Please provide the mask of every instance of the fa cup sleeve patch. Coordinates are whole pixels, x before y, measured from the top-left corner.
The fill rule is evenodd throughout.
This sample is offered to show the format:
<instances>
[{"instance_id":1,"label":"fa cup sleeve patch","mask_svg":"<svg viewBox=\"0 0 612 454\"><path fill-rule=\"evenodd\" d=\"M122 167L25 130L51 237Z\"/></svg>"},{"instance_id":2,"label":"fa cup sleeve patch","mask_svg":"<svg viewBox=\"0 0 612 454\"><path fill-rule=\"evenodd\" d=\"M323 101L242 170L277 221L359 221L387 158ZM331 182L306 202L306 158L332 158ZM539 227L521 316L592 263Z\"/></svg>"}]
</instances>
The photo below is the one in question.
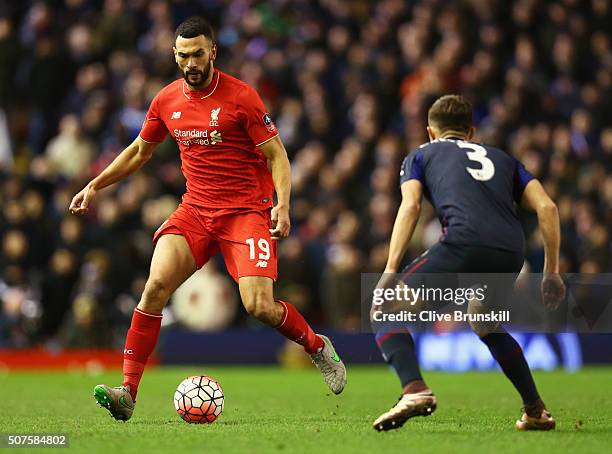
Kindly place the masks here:
<instances>
[{"instance_id":1,"label":"fa cup sleeve patch","mask_svg":"<svg viewBox=\"0 0 612 454\"><path fill-rule=\"evenodd\" d=\"M267 113L263 115L262 120L268 131L273 132L274 132L276 128L272 120L271 116Z\"/></svg>"}]
</instances>

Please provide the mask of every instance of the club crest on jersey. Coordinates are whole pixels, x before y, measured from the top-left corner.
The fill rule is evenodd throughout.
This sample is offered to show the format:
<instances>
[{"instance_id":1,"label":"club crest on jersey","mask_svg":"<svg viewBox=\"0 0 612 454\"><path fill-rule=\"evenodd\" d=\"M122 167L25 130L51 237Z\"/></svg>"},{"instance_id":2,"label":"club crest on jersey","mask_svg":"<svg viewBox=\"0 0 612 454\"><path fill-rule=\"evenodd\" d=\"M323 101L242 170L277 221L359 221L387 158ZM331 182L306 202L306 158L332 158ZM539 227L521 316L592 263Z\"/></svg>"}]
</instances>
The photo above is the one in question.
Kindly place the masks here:
<instances>
[{"instance_id":1,"label":"club crest on jersey","mask_svg":"<svg viewBox=\"0 0 612 454\"><path fill-rule=\"evenodd\" d=\"M217 107L217 108L211 110L211 114L210 115L211 119L209 125L212 126L219 126L218 119L219 114L221 109L221 107Z\"/></svg>"},{"instance_id":2,"label":"club crest on jersey","mask_svg":"<svg viewBox=\"0 0 612 454\"><path fill-rule=\"evenodd\" d=\"M271 132L275 131L276 128L272 120L271 116L267 113L265 113L262 118L262 120L267 130Z\"/></svg>"},{"instance_id":3,"label":"club crest on jersey","mask_svg":"<svg viewBox=\"0 0 612 454\"><path fill-rule=\"evenodd\" d=\"M171 118L172 119L180 119L181 117L181 113L180 111L176 111L172 113Z\"/></svg>"}]
</instances>

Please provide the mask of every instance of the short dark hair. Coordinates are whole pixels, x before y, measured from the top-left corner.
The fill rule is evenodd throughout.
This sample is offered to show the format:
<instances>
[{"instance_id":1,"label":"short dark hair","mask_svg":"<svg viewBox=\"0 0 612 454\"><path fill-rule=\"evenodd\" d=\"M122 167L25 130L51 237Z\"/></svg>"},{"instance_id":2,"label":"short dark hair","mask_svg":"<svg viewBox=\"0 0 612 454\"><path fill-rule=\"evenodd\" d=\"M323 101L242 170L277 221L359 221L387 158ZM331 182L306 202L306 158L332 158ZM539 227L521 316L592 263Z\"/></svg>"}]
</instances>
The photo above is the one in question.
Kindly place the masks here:
<instances>
[{"instance_id":1,"label":"short dark hair","mask_svg":"<svg viewBox=\"0 0 612 454\"><path fill-rule=\"evenodd\" d=\"M203 17L197 16L192 16L181 23L177 28L175 34L175 39L180 36L184 38L193 38L202 35L211 40L214 45L215 41L214 31L212 27Z\"/></svg>"},{"instance_id":2,"label":"short dark hair","mask_svg":"<svg viewBox=\"0 0 612 454\"><path fill-rule=\"evenodd\" d=\"M428 124L437 128L440 133L450 130L459 131L468 133L472 125L472 107L469 101L459 95L452 94L443 96L437 99L430 108L428 112Z\"/></svg>"}]
</instances>

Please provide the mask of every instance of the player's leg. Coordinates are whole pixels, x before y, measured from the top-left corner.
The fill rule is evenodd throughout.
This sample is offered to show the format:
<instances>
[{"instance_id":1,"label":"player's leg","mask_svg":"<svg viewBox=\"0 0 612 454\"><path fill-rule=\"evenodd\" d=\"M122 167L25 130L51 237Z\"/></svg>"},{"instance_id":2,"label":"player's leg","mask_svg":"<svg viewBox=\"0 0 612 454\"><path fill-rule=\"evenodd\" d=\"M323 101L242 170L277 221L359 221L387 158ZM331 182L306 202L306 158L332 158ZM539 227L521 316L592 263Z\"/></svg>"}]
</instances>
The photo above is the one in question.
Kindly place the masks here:
<instances>
[{"instance_id":1,"label":"player's leg","mask_svg":"<svg viewBox=\"0 0 612 454\"><path fill-rule=\"evenodd\" d=\"M282 334L303 346L307 353L312 354L325 345L301 315L290 303L273 300L273 282L277 277L277 261L276 244L270 237L271 220L269 211L229 211L219 213L213 220L213 230L219 241L220 249L223 256L229 273L239 285L242 301L247 311L256 318L272 327L276 327Z\"/></svg>"},{"instance_id":2,"label":"player's leg","mask_svg":"<svg viewBox=\"0 0 612 454\"><path fill-rule=\"evenodd\" d=\"M380 323L373 323L372 327L374 331L377 345L385 361L391 366L398 376L404 394L417 393L425 391L430 391L421 374L416 356L414 340L408 328L404 326L391 325ZM463 259L456 249L442 243L438 243L406 266L393 282L399 281L410 286L417 287L421 285L423 276L432 273L450 273L457 272L461 267Z\"/></svg>"},{"instance_id":3,"label":"player's leg","mask_svg":"<svg viewBox=\"0 0 612 454\"><path fill-rule=\"evenodd\" d=\"M540 396L522 349L516 340L501 326L497 323L477 322L470 322L470 326L488 348L505 375L523 399L524 413L521 420L517 421L516 426L519 430L550 430L555 428L555 421L547 410L543 401ZM471 300L468 305L468 312L473 313L480 313L500 308L501 300L512 294L513 284L522 265L522 255L493 250L488 250L481 255L489 270L509 270L510 273L502 275L489 275L487 283L488 299L481 303L476 300Z\"/></svg>"},{"instance_id":4,"label":"player's leg","mask_svg":"<svg viewBox=\"0 0 612 454\"><path fill-rule=\"evenodd\" d=\"M127 335L124 353L124 386L129 386L133 398L135 399L138 387L145 365L157 342L162 318L161 314L171 295L178 287L196 271L197 265L185 236L174 234L164 234L157 242L151 263L150 272L140 301L134 312L131 325Z\"/></svg>"},{"instance_id":5,"label":"player's leg","mask_svg":"<svg viewBox=\"0 0 612 454\"><path fill-rule=\"evenodd\" d=\"M373 327L377 345L384 359L393 369L399 378L402 389L402 395L396 405L375 420L372 426L377 430L381 431L399 428L409 419L415 416L427 416L435 411L437 403L435 396L422 377L417 359L413 337L407 327L373 323ZM461 267L463 259L456 249L439 242L425 253L411 262L398 277L410 286L417 273L450 273L455 272ZM414 285L419 286L415 281Z\"/></svg>"},{"instance_id":6,"label":"player's leg","mask_svg":"<svg viewBox=\"0 0 612 454\"><path fill-rule=\"evenodd\" d=\"M157 342L161 323L161 312L171 294L198 268L204 265L209 258L217 249L216 243L202 226L197 212L191 207L181 204L168 220L155 232L153 240L156 245L151 263L150 272L141 300L134 312L130 328L127 335L124 351L124 386L113 388L103 385L97 385L94 390L94 395L99 404L107 408L115 419L127 420L131 417L138 388L146 363Z\"/></svg>"},{"instance_id":7,"label":"player's leg","mask_svg":"<svg viewBox=\"0 0 612 454\"><path fill-rule=\"evenodd\" d=\"M240 276L238 281L241 298L244 306L248 313L265 324L278 329L283 335L293 341L302 345L307 353L312 354L323 346L323 342L314 332L310 326L297 310L289 303L273 299L273 282L271 278L262 276Z\"/></svg>"},{"instance_id":8,"label":"player's leg","mask_svg":"<svg viewBox=\"0 0 612 454\"><path fill-rule=\"evenodd\" d=\"M393 328L387 331L381 329L376 334L376 342L385 360L393 369L399 377L402 388L402 395L396 404L388 411L379 416L373 423L373 427L380 432L401 427L407 420L415 416L427 416L435 411L437 402L433 393L425 383L421 374L415 351L415 344L412 336L407 329L401 330Z\"/></svg>"},{"instance_id":9,"label":"player's leg","mask_svg":"<svg viewBox=\"0 0 612 454\"><path fill-rule=\"evenodd\" d=\"M402 330L394 328L386 329L384 327L377 330L375 337L377 345L384 359L393 369L399 378L403 394L415 393L427 390L429 389L422 376L419 366L415 350L415 344L410 331L406 328Z\"/></svg>"},{"instance_id":10,"label":"player's leg","mask_svg":"<svg viewBox=\"0 0 612 454\"><path fill-rule=\"evenodd\" d=\"M271 220L269 211L234 212L222 213L213 220L215 234L220 240L220 247L229 273L239 285L241 297L246 310L257 319L277 329L282 335L301 345L321 371L328 386L337 394L342 391L346 382L346 370L329 339L324 336L316 335L299 311L288 302L275 300L273 296L273 282L277 277L277 267L276 244L270 237Z\"/></svg>"},{"instance_id":11,"label":"player's leg","mask_svg":"<svg viewBox=\"0 0 612 454\"><path fill-rule=\"evenodd\" d=\"M506 376L511 382L522 398L524 407L524 416L515 424L519 430L549 430L555 428L555 421L547 410L539 394L529 367L520 346L510 334L500 327L495 332L484 335L479 338L486 345Z\"/></svg>"},{"instance_id":12,"label":"player's leg","mask_svg":"<svg viewBox=\"0 0 612 454\"><path fill-rule=\"evenodd\" d=\"M128 420L132 415L138 387L144 371L146 363L158 340L162 317L161 313L171 294L197 269L195 260L186 239L182 235L172 234L165 234L157 242L151 263L150 274L140 301L133 315L131 325L128 331L125 343L123 369L124 377L123 386L112 388L106 385L97 385L94 389L94 397L98 403L108 409L113 417L120 420Z\"/></svg>"},{"instance_id":13,"label":"player's leg","mask_svg":"<svg viewBox=\"0 0 612 454\"><path fill-rule=\"evenodd\" d=\"M518 342L501 326L494 328L478 323L469 323L480 339L488 348L505 375L513 385L522 398L524 411L522 418L516 422L516 427L520 430L550 430L555 428L556 423L540 396L526 359ZM470 306L470 313L478 312Z\"/></svg>"},{"instance_id":14,"label":"player's leg","mask_svg":"<svg viewBox=\"0 0 612 454\"><path fill-rule=\"evenodd\" d=\"M323 375L327 384L335 394L339 394L344 389L346 382L346 369L336 352L330 340L325 336L315 334L310 326L296 308L287 302L273 299L273 282L270 277L262 276L242 276L238 278L240 293L244 306L248 313L264 323L275 328L287 338L303 346Z\"/></svg>"}]
</instances>

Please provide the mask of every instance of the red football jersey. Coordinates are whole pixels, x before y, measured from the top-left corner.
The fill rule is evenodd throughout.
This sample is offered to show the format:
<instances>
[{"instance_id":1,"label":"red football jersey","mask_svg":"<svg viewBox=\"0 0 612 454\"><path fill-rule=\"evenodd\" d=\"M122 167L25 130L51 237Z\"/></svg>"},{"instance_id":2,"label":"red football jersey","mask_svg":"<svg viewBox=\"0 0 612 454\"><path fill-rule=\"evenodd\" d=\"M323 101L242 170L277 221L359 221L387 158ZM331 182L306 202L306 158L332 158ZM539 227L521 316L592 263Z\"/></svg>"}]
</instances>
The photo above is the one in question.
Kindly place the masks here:
<instances>
[{"instance_id":1,"label":"red football jersey","mask_svg":"<svg viewBox=\"0 0 612 454\"><path fill-rule=\"evenodd\" d=\"M148 142L162 142L169 131L179 146L182 164L181 168L186 180L186 192L182 198L185 203L208 208L235 208L266 209L272 206L274 186L266 158L257 147L277 136L278 132L256 91L244 82L215 69L211 84L202 91L191 91L182 78L164 87L152 101L140 134L141 138Z\"/></svg>"}]
</instances>

